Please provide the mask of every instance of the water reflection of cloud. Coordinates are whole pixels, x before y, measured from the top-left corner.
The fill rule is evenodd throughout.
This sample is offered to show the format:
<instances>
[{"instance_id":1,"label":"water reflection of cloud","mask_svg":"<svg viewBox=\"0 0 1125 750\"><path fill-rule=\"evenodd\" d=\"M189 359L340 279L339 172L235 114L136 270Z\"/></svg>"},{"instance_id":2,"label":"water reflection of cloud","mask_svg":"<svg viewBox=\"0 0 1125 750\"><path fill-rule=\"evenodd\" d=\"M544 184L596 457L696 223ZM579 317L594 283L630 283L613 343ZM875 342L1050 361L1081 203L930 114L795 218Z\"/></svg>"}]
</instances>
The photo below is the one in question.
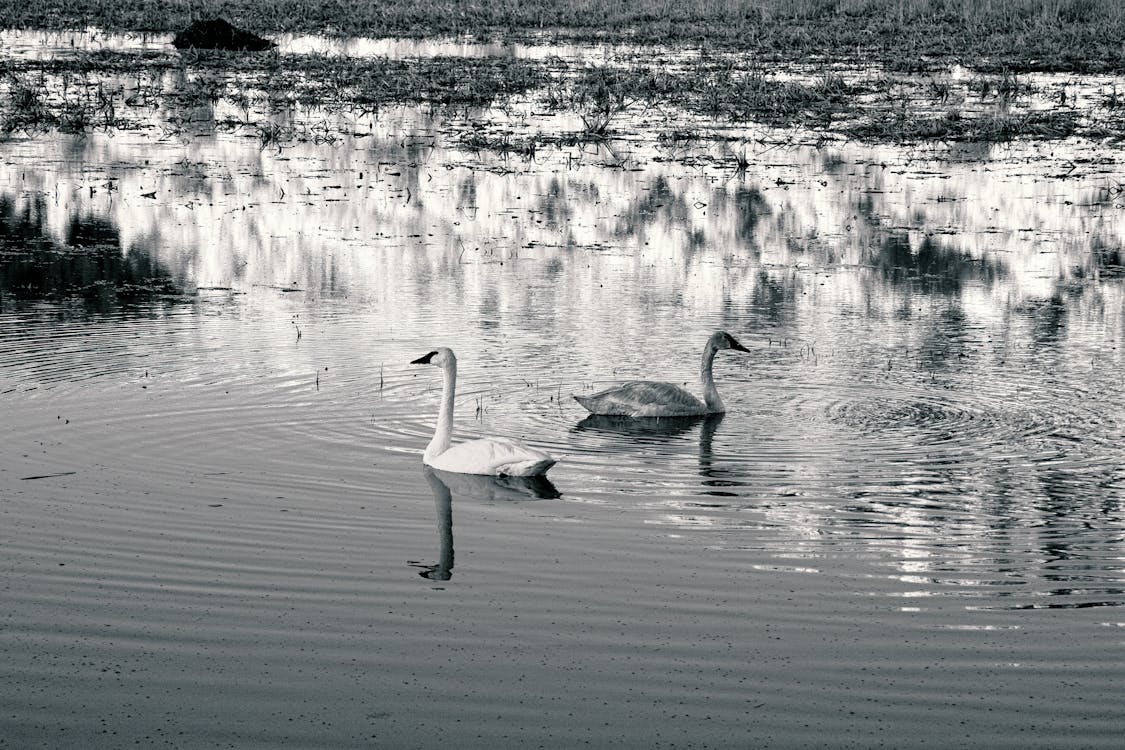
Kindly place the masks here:
<instances>
[{"instance_id":1,"label":"water reflection of cloud","mask_svg":"<svg viewBox=\"0 0 1125 750\"><path fill-rule=\"evenodd\" d=\"M355 120L351 132L334 145L296 144L279 151L260 148L253 138L221 134L186 142L154 142L144 134L41 139L12 146L1 182L19 189L19 196L43 196L45 231L60 237L73 213L103 217L118 228L124 248L142 240L153 243L157 261L178 277L202 286L300 288L317 295L373 298L404 287L432 296L434 278L452 277L450 305L475 298L491 319L532 310L543 313L569 296L588 303L590 323L606 323L603 299L619 278L629 277L632 297L613 313L617 324L636 332L678 307L696 319L722 320L747 304L764 312L763 321L788 329L809 315L822 315L827 304L880 316L908 310L925 312L936 298L959 297L965 315L994 317L996 306L1056 298L1061 285L1118 278L1125 225L1105 199L1107 177L1061 181L1038 174L1052 168L1027 165L1038 147L1010 147L985 169L931 154L849 144L826 149L800 148L753 153L749 172L734 181L673 162L647 160L644 142L630 145L644 169L605 169L563 148L517 163L442 147L440 118L423 119L415 109L399 108ZM530 263L546 263L559 283L537 285L534 299L523 282L498 271ZM1120 302L1118 290L1099 290L1107 315ZM1063 304L1094 308L1088 295L1062 295Z\"/></svg>"}]
</instances>

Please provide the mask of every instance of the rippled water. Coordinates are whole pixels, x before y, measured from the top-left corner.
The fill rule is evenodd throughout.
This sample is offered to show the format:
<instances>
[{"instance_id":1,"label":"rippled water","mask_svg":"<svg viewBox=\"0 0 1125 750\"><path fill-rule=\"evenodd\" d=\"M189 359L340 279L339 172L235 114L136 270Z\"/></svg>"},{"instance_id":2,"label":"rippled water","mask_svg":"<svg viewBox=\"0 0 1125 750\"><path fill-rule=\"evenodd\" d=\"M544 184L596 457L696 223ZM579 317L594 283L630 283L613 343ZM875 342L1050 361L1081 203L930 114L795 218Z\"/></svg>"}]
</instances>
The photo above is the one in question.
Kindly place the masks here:
<instances>
[{"instance_id":1,"label":"rippled water","mask_svg":"<svg viewBox=\"0 0 1125 750\"><path fill-rule=\"evenodd\" d=\"M339 142L268 148L235 132L169 138L150 131L14 138L0 145L0 747L146 746L611 747L1118 747L1125 694L1125 417L1122 166L1114 150L1090 142L915 148L793 144L779 135L746 134L751 168L732 172L725 143L698 143L672 154L641 114L626 138L517 157L470 150L454 136L478 125L535 129L545 121L497 112L459 116L401 109L355 120ZM441 373L406 363L440 344L459 354L458 434L518 436L561 457L545 485L425 473L419 461L436 415ZM720 353L715 373L729 412L718 419L645 422L588 418L571 396L642 376L697 386L700 347L714 329L727 329L753 351Z\"/></svg>"}]
</instances>

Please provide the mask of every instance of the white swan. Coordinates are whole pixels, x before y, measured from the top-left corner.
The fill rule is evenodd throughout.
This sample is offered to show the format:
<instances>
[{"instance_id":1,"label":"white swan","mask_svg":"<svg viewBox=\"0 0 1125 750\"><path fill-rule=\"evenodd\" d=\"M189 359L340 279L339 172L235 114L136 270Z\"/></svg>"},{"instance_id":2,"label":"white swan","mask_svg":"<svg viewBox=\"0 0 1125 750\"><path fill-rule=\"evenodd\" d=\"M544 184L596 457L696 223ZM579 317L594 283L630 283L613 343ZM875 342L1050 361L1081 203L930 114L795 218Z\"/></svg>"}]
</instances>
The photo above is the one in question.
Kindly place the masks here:
<instances>
[{"instance_id":1,"label":"white swan","mask_svg":"<svg viewBox=\"0 0 1125 750\"><path fill-rule=\"evenodd\" d=\"M703 350L701 373L703 392L702 400L683 388L670 383L650 381L634 381L587 396L573 396L577 401L593 414L634 417L677 417L698 415L717 414L725 412L725 407L715 386L712 371L713 360L718 350L729 349L745 352L750 351L726 332L718 331L710 336Z\"/></svg>"},{"instance_id":2,"label":"white swan","mask_svg":"<svg viewBox=\"0 0 1125 750\"><path fill-rule=\"evenodd\" d=\"M499 476L540 476L556 463L555 459L545 452L529 447L518 441L505 438L484 438L451 445L457 364L456 358L451 348L441 347L413 361L410 364L431 364L441 368L443 375L442 403L435 432L423 455L423 463L436 469L452 473Z\"/></svg>"}]
</instances>

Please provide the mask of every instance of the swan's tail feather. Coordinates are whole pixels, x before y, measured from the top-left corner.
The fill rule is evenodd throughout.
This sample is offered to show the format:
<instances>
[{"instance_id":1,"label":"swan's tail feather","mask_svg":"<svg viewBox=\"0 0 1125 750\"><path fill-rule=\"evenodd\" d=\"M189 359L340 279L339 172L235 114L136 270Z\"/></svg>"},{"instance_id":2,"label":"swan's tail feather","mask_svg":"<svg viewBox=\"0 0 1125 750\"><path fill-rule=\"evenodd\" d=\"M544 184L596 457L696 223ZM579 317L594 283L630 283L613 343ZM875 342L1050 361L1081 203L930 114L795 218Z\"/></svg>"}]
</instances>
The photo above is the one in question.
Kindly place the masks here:
<instances>
[{"instance_id":1,"label":"swan's tail feather","mask_svg":"<svg viewBox=\"0 0 1125 750\"><path fill-rule=\"evenodd\" d=\"M557 463L556 459L548 457L543 459L510 464L503 467L500 471L500 476L525 477L539 476L546 473L551 467Z\"/></svg>"},{"instance_id":2,"label":"swan's tail feather","mask_svg":"<svg viewBox=\"0 0 1125 750\"><path fill-rule=\"evenodd\" d=\"M595 403L592 397L573 395L572 397L581 405L589 411L593 411L595 407Z\"/></svg>"}]
</instances>

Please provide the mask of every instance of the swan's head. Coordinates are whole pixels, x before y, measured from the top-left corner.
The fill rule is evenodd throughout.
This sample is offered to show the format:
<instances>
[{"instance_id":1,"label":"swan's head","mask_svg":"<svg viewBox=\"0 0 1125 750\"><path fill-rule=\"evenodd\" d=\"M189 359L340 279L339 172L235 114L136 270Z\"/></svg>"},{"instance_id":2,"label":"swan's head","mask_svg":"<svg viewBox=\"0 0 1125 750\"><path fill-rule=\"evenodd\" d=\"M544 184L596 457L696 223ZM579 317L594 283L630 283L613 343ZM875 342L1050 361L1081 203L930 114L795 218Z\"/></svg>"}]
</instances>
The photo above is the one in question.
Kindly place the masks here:
<instances>
[{"instance_id":1,"label":"swan's head","mask_svg":"<svg viewBox=\"0 0 1125 750\"><path fill-rule=\"evenodd\" d=\"M456 359L452 350L446 347L440 347L417 359L413 360L410 364L428 364L440 367L456 363Z\"/></svg>"},{"instance_id":2,"label":"swan's head","mask_svg":"<svg viewBox=\"0 0 1125 750\"><path fill-rule=\"evenodd\" d=\"M732 336L724 331L716 331L710 338L709 345L716 350L726 349L730 349L743 352L751 351L745 347Z\"/></svg>"}]
</instances>

